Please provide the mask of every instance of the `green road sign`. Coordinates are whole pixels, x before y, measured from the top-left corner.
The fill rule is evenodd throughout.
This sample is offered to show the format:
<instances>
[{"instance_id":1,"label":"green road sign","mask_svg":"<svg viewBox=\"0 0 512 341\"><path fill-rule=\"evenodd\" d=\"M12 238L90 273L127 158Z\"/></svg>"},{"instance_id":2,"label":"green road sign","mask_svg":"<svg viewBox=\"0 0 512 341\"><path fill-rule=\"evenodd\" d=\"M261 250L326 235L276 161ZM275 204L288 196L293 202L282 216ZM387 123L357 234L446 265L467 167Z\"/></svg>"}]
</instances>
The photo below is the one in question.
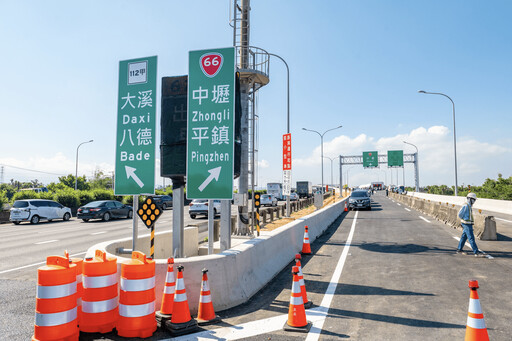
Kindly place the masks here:
<instances>
[{"instance_id":1,"label":"green road sign","mask_svg":"<svg viewBox=\"0 0 512 341\"><path fill-rule=\"evenodd\" d=\"M378 167L378 152L376 151L371 151L369 152L363 152L363 167L365 168Z\"/></svg>"},{"instance_id":2,"label":"green road sign","mask_svg":"<svg viewBox=\"0 0 512 341\"><path fill-rule=\"evenodd\" d=\"M188 107L187 148L187 199L232 199L233 195L234 154L235 74L235 48L224 48L211 50L189 51Z\"/></svg>"},{"instance_id":3,"label":"green road sign","mask_svg":"<svg viewBox=\"0 0 512 341\"><path fill-rule=\"evenodd\" d=\"M155 133L157 56L121 61L119 68L119 82L117 128L116 149L115 184L115 195L127 195L154 194L155 170Z\"/></svg>"},{"instance_id":4,"label":"green road sign","mask_svg":"<svg viewBox=\"0 0 512 341\"><path fill-rule=\"evenodd\" d=\"M403 150L396 150L394 151L388 151L388 167L403 167L404 163L403 162Z\"/></svg>"}]
</instances>

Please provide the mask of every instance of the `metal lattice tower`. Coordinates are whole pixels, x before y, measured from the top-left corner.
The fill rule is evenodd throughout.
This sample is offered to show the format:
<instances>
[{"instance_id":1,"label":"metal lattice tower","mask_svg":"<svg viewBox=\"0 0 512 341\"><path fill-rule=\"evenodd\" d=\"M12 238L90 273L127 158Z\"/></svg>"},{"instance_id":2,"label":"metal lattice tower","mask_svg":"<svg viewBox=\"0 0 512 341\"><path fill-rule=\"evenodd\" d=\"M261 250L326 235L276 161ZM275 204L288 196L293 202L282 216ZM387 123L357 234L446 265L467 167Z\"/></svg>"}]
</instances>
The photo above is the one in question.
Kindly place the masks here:
<instances>
[{"instance_id":1,"label":"metal lattice tower","mask_svg":"<svg viewBox=\"0 0 512 341\"><path fill-rule=\"evenodd\" d=\"M230 24L233 28L233 44L236 50L236 58L237 68L240 74L242 111L241 128L242 141L241 150L241 174L239 178L239 193L247 193L250 185L253 191L256 183L258 140L258 125L257 102L258 90L265 85L269 83L269 56L267 52L262 49L256 47L250 46L249 42L250 38L250 0L233 0L232 16L230 20ZM254 223L250 232L247 227L247 201L243 206L239 206L239 215L236 233L239 235L247 235L252 234L254 227Z\"/></svg>"}]
</instances>

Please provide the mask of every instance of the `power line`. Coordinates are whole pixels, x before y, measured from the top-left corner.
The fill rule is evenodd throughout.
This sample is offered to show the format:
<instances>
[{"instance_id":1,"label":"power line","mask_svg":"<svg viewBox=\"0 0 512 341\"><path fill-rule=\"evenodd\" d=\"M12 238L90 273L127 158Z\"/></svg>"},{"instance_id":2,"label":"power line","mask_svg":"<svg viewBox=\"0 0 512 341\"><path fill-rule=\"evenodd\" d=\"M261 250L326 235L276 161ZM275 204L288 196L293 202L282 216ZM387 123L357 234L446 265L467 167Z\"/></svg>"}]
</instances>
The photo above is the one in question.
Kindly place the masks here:
<instances>
[{"instance_id":1,"label":"power line","mask_svg":"<svg viewBox=\"0 0 512 341\"><path fill-rule=\"evenodd\" d=\"M67 174L62 174L47 172L30 169L14 166L4 164L0 164L0 166L10 167L13 168L28 171L40 173L54 175L60 176L64 176Z\"/></svg>"}]
</instances>

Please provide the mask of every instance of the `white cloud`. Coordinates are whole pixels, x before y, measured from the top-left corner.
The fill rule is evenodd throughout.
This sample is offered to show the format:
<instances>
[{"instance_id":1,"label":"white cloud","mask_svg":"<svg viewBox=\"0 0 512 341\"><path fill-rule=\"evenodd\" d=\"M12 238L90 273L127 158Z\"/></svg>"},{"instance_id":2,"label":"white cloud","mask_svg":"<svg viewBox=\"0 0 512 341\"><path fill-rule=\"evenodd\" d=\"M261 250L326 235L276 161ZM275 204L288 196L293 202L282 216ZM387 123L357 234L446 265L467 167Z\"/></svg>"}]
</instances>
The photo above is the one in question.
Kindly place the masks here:
<instances>
[{"instance_id":1,"label":"white cloud","mask_svg":"<svg viewBox=\"0 0 512 341\"><path fill-rule=\"evenodd\" d=\"M261 168L268 168L270 165L268 161L263 159L264 160L258 161L258 167Z\"/></svg>"}]
</instances>

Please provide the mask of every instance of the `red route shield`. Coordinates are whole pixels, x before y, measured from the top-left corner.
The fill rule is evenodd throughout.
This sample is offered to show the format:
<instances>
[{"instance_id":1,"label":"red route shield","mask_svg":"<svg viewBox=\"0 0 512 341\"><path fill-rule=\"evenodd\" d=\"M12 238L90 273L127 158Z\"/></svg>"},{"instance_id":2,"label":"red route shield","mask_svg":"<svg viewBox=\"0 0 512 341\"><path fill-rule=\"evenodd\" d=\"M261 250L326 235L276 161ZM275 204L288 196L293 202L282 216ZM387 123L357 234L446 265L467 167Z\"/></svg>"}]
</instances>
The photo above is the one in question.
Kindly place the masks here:
<instances>
[{"instance_id":1,"label":"red route shield","mask_svg":"<svg viewBox=\"0 0 512 341\"><path fill-rule=\"evenodd\" d=\"M199 60L201 69L206 76L211 78L215 76L220 70L222 66L223 62L223 58L222 54L213 52L202 55Z\"/></svg>"}]
</instances>

